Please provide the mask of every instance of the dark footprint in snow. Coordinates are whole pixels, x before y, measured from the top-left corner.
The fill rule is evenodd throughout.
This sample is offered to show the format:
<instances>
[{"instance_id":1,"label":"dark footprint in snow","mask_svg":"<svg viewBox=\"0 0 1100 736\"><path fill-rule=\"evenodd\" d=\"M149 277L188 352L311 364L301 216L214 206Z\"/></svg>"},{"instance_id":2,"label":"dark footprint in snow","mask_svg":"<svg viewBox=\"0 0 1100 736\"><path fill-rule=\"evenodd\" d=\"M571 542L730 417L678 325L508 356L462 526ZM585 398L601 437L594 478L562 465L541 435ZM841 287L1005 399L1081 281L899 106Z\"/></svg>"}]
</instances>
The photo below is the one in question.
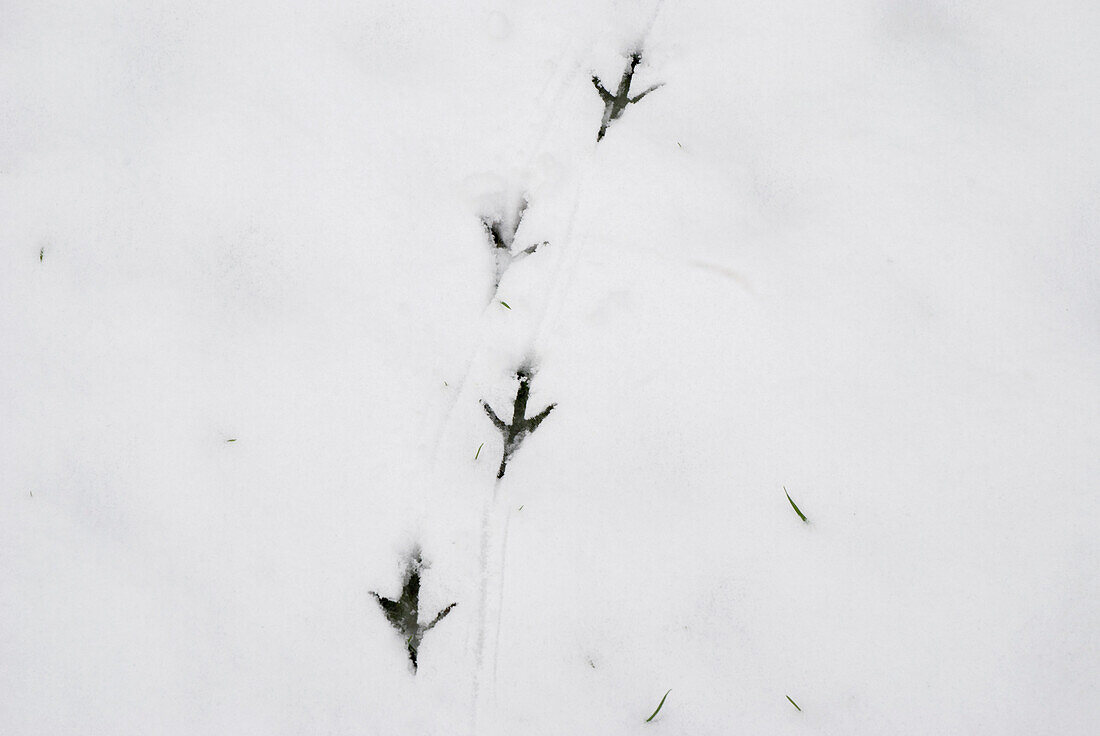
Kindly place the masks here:
<instances>
[{"instance_id":1,"label":"dark footprint in snow","mask_svg":"<svg viewBox=\"0 0 1100 736\"><path fill-rule=\"evenodd\" d=\"M597 141L602 140L612 121L619 119L629 104L636 104L648 94L664 85L661 84L653 85L635 96L630 97L630 88L635 70L642 58L640 50L631 53L627 66L624 71L616 92L613 96L595 75L592 76L592 82L605 105L605 109L600 128L597 135Z\"/></svg>"},{"instance_id":2,"label":"dark footprint in snow","mask_svg":"<svg viewBox=\"0 0 1100 736\"><path fill-rule=\"evenodd\" d=\"M407 649L414 673L417 669L418 650L425 633L431 629L451 611L458 603L452 603L439 612L430 623L423 625L419 622L419 606L420 574L423 564L420 554L416 553L409 561L405 574L401 595L397 600L388 599L371 590L371 594L375 597L389 622L405 640Z\"/></svg>"},{"instance_id":3,"label":"dark footprint in snow","mask_svg":"<svg viewBox=\"0 0 1100 736\"><path fill-rule=\"evenodd\" d=\"M494 294L505 273L513 262L533 253L541 246L548 245L545 241L517 251L513 249L515 237L530 201L524 196L511 214L503 215L482 216L482 223L489 238L494 258Z\"/></svg>"},{"instance_id":4,"label":"dark footprint in snow","mask_svg":"<svg viewBox=\"0 0 1100 736\"><path fill-rule=\"evenodd\" d=\"M529 367L521 367L515 375L519 381L519 385L513 407L513 416L510 424L504 423L484 400L481 403L487 415L502 435L504 446L502 458L497 475L498 480L503 477L508 461L527 435L534 431L557 405L553 403L532 418L525 417L530 391L530 383L533 373Z\"/></svg>"}]
</instances>

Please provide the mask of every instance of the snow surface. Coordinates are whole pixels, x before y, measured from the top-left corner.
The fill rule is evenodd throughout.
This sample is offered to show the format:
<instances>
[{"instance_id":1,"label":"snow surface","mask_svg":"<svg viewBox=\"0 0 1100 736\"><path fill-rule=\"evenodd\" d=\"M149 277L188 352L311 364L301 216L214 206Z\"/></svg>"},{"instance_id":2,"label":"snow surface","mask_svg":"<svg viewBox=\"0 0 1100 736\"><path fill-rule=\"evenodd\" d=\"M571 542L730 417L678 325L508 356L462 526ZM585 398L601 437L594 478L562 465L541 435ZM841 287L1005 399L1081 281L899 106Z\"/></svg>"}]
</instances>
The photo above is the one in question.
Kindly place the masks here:
<instances>
[{"instance_id":1,"label":"snow surface","mask_svg":"<svg viewBox=\"0 0 1100 736\"><path fill-rule=\"evenodd\" d=\"M1094 734L1100 727L1096 506L1100 455L1100 9L1095 2L824 0L767 3L551 1L80 2L5 2L0 27L0 734L929 734ZM420 595L425 618L453 601L459 605L423 639L417 675L369 591L397 596L407 555L419 545L427 562ZM504 417L516 392L512 372L528 357L537 363L530 410L558 404L494 483L502 440L478 404L484 398ZM512 263L494 295L494 260L480 219L528 196L516 245L550 244ZM603 107L590 76L614 86L636 43L644 44L637 89L664 82L595 140ZM803 525L786 500L784 486L810 520ZM671 687L659 716L643 722Z\"/></svg>"}]
</instances>

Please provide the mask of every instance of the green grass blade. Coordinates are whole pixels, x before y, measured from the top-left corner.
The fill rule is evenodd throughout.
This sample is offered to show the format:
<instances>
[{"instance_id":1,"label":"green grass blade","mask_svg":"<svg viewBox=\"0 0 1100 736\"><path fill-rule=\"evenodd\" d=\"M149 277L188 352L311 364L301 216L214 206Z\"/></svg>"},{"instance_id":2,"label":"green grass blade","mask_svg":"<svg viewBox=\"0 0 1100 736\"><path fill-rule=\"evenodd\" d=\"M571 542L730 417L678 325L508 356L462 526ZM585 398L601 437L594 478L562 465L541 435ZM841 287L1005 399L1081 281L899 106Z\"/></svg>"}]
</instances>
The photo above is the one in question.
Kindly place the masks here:
<instances>
[{"instance_id":1,"label":"green grass blade","mask_svg":"<svg viewBox=\"0 0 1100 736\"><path fill-rule=\"evenodd\" d=\"M506 302L502 301L499 302L499 303L506 308L510 310L511 310L511 308Z\"/></svg>"},{"instance_id":2,"label":"green grass blade","mask_svg":"<svg viewBox=\"0 0 1100 736\"><path fill-rule=\"evenodd\" d=\"M785 487L784 486L784 490L789 502L792 507L796 512L803 522L809 523L808 522L807 518L791 498Z\"/></svg>"},{"instance_id":3,"label":"green grass blade","mask_svg":"<svg viewBox=\"0 0 1100 736\"><path fill-rule=\"evenodd\" d=\"M656 709L651 716L647 718L645 722L650 722L654 719L661 709L664 703L667 696L671 691L670 688L664 695Z\"/></svg>"},{"instance_id":4,"label":"green grass blade","mask_svg":"<svg viewBox=\"0 0 1100 736\"><path fill-rule=\"evenodd\" d=\"M796 702L792 700L788 694L787 696L785 696L790 703L801 713L801 709Z\"/></svg>"},{"instance_id":5,"label":"green grass blade","mask_svg":"<svg viewBox=\"0 0 1100 736\"><path fill-rule=\"evenodd\" d=\"M481 443L478 448L475 454L475 461L478 459L480 452L484 445L484 443Z\"/></svg>"}]
</instances>

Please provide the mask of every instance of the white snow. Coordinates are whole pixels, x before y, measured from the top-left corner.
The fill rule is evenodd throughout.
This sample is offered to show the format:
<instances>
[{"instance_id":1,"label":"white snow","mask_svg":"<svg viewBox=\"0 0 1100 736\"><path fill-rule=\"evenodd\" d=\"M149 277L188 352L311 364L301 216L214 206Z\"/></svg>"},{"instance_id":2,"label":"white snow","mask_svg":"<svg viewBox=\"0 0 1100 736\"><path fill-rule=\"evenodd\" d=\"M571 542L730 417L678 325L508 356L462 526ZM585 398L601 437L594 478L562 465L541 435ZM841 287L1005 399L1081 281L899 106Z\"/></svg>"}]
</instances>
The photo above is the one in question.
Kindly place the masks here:
<instances>
[{"instance_id":1,"label":"white snow","mask_svg":"<svg viewBox=\"0 0 1100 736\"><path fill-rule=\"evenodd\" d=\"M547 734L1092 734L1100 727L1096 518L1100 455L1100 13L1095 3L862 0L738 4L704 0L474 2L7 2L0 32L0 734ZM408 553L423 549L422 620L454 601L459 605L423 638L417 674L369 591L396 597ZM536 361L528 415L558 405L522 445L495 487L502 440L478 402L510 417L517 366ZM494 260L480 217L527 195L516 246L549 243L511 263L493 295ZM591 75L614 87L636 43L644 49L634 89L664 83L595 138L603 108Z\"/></svg>"}]
</instances>

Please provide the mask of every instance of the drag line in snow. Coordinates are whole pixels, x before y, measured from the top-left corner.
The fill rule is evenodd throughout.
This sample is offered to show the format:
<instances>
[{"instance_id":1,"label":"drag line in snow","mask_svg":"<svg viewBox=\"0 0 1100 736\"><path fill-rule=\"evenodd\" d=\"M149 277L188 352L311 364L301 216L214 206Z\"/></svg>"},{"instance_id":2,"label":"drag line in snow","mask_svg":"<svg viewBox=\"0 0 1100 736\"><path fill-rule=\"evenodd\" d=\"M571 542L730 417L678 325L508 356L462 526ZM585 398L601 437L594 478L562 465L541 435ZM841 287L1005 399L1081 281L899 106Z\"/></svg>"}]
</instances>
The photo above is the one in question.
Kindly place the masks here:
<instances>
[{"instance_id":1,"label":"drag line in snow","mask_svg":"<svg viewBox=\"0 0 1100 736\"><path fill-rule=\"evenodd\" d=\"M497 504L501 478L497 478L483 516L481 555L481 597L475 673L472 724L475 735L487 711L495 705L501 626L504 598L504 582L510 514L508 504ZM542 313L530 342L529 356L537 356L550 326L557 321L580 264L586 240L577 238L576 225L586 184L593 171L600 141L591 144L579 166L570 209L563 237L555 242L559 252L548 290L549 295L543 302ZM662 0L657 0L650 20L638 43L638 50L643 48L662 5ZM544 125L535 145L536 149L541 147L555 116L551 115ZM464 387L478 350L469 359L460 385ZM487 634L491 618L494 631L490 653L486 653ZM493 512L503 510L504 518L500 524L493 524ZM566 80L576 75L582 66L575 62ZM490 569L491 559L500 560L495 569ZM499 526L501 530L498 541L492 531ZM491 684L488 694L483 689L486 682ZM495 598L493 609L489 609L490 598ZM563 84L560 88L563 94L568 85ZM534 161L533 151L526 161ZM495 588L495 596L490 596L490 588ZM594 45L594 37L587 47ZM479 341L479 350L485 341ZM492 300L487 308L494 306Z\"/></svg>"}]
</instances>

